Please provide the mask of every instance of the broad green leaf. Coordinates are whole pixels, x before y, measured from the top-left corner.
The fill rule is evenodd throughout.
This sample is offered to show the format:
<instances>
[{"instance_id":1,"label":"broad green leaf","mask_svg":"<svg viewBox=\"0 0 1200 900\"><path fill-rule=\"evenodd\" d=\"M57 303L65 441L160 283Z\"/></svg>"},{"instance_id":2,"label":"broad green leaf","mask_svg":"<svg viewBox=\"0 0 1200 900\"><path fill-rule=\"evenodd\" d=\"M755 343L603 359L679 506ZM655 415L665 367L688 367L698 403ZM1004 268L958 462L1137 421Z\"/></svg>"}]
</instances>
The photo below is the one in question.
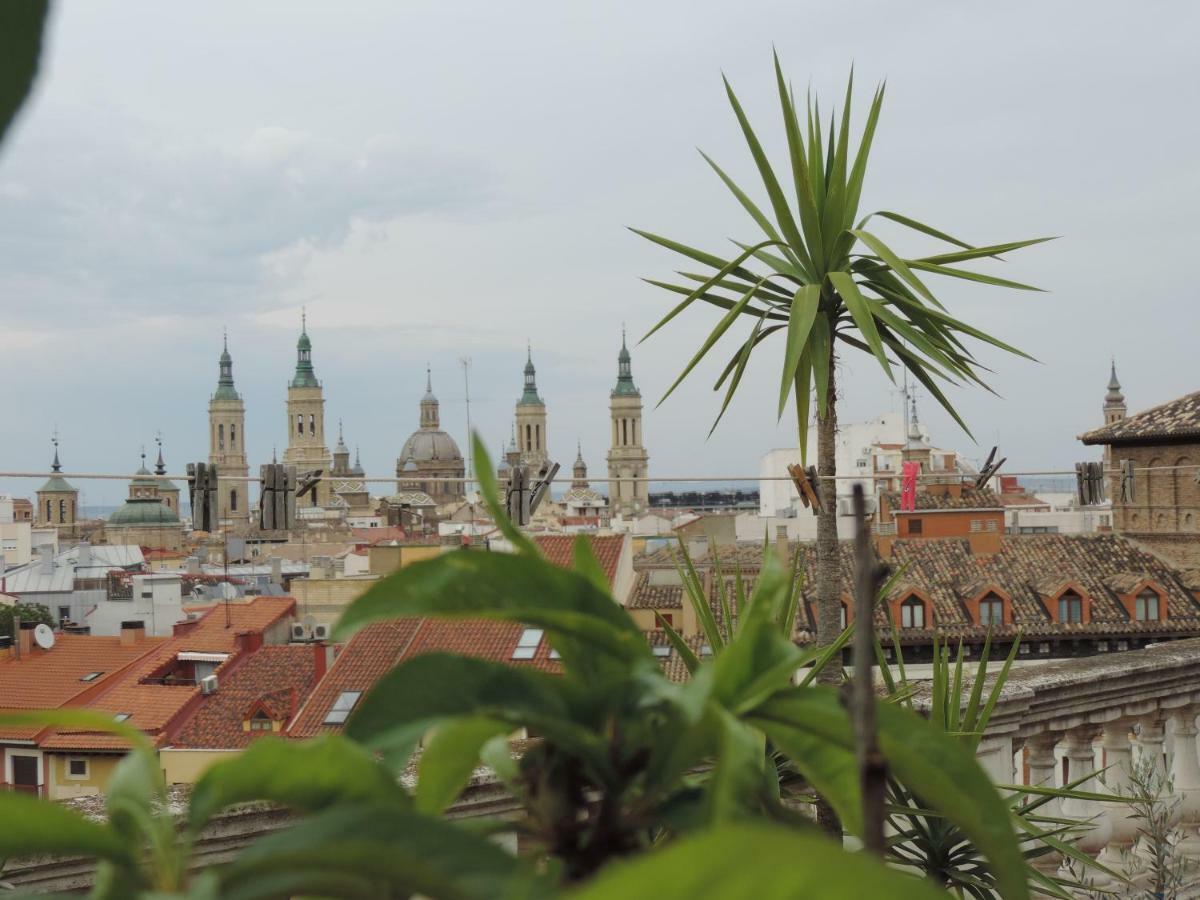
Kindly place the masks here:
<instances>
[{"instance_id":1,"label":"broad green leaf","mask_svg":"<svg viewBox=\"0 0 1200 900\"><path fill-rule=\"evenodd\" d=\"M763 733L744 724L718 704L709 704L707 720L717 733L717 753L712 775L707 786L709 823L713 824L751 816L760 810L766 752Z\"/></svg>"},{"instance_id":2,"label":"broad green leaf","mask_svg":"<svg viewBox=\"0 0 1200 900\"><path fill-rule=\"evenodd\" d=\"M649 648L633 620L610 596L600 591L589 579L539 558L496 552L459 550L407 566L377 583L348 607L337 626L337 637L344 638L369 622L412 616L462 617L504 620L547 629L568 667L588 668L600 654L626 661L649 658Z\"/></svg>"},{"instance_id":3,"label":"broad green leaf","mask_svg":"<svg viewBox=\"0 0 1200 900\"><path fill-rule=\"evenodd\" d=\"M647 896L648 889L656 900L730 900L737 897L758 900L822 900L834 898L884 898L891 900L945 900L946 895L931 884L887 867L863 853L848 853L824 836L784 827L758 824L729 824L674 841L665 848L635 858L629 862L612 864L585 886L567 895L568 900L619 900Z\"/></svg>"},{"instance_id":4,"label":"broad green leaf","mask_svg":"<svg viewBox=\"0 0 1200 900\"><path fill-rule=\"evenodd\" d=\"M325 734L306 741L291 741L268 737L256 741L240 754L211 766L201 777L193 789L188 815L188 828L196 834L222 809L244 802L269 801L304 812L313 812L346 802L367 802L386 803L401 807L410 805L409 799L390 773L375 761L369 752L339 734Z\"/></svg>"},{"instance_id":5,"label":"broad green leaf","mask_svg":"<svg viewBox=\"0 0 1200 900\"><path fill-rule=\"evenodd\" d=\"M62 805L13 790L0 790L0 822L6 823L0 830L0 859L46 854L87 856L110 860L122 864L131 863L133 847L117 832L102 825L86 819Z\"/></svg>"},{"instance_id":6,"label":"broad green leaf","mask_svg":"<svg viewBox=\"0 0 1200 900\"><path fill-rule=\"evenodd\" d=\"M891 704L881 703L876 706L876 720L880 745L892 776L921 798L925 804L959 827L990 862L1004 900L1026 900L1029 895L1023 874L1024 863L1005 804L971 752L958 741L914 713ZM770 735L782 728L794 728L811 734L851 752L854 747L848 716L834 691L822 688L804 688L780 693L756 709L747 719Z\"/></svg>"},{"instance_id":7,"label":"broad green leaf","mask_svg":"<svg viewBox=\"0 0 1200 900\"><path fill-rule=\"evenodd\" d=\"M603 569L600 565L593 551L591 542L585 534L578 534L572 544L572 567L575 572L587 579L598 592L605 594L610 592L608 579Z\"/></svg>"},{"instance_id":8,"label":"broad green leaf","mask_svg":"<svg viewBox=\"0 0 1200 900\"><path fill-rule=\"evenodd\" d=\"M469 717L450 720L435 728L425 747L420 759L415 800L416 811L439 816L459 795L480 763L481 748L491 739L508 734L513 730L511 725L484 717Z\"/></svg>"},{"instance_id":9,"label":"broad green leaf","mask_svg":"<svg viewBox=\"0 0 1200 900\"><path fill-rule=\"evenodd\" d=\"M779 417L783 415L789 393L799 372L801 358L808 344L813 324L819 312L820 296L820 285L805 285L795 292L789 316L788 331L779 401Z\"/></svg>"},{"instance_id":10,"label":"broad green leaf","mask_svg":"<svg viewBox=\"0 0 1200 900\"><path fill-rule=\"evenodd\" d=\"M385 805L360 804L335 807L249 845L234 861L221 870L222 900L253 900L293 896L324 896L376 898L421 895L438 900L447 898L546 897L551 887L525 863L490 841L448 821Z\"/></svg>"},{"instance_id":11,"label":"broad green leaf","mask_svg":"<svg viewBox=\"0 0 1200 900\"><path fill-rule=\"evenodd\" d=\"M701 629L714 653L719 651L724 645L723 637L709 602L704 580L697 573L686 545L681 535L677 535L680 553L677 567Z\"/></svg>"},{"instance_id":12,"label":"broad green leaf","mask_svg":"<svg viewBox=\"0 0 1200 900\"><path fill-rule=\"evenodd\" d=\"M0 5L0 145L6 136L9 128L28 96L38 71L44 27L48 6L46 0L10 0Z\"/></svg>"},{"instance_id":13,"label":"broad green leaf","mask_svg":"<svg viewBox=\"0 0 1200 900\"><path fill-rule=\"evenodd\" d=\"M849 311L854 323L889 378L894 378L875 323L870 307L860 291L852 276L844 272L830 272L828 277Z\"/></svg>"},{"instance_id":14,"label":"broad green leaf","mask_svg":"<svg viewBox=\"0 0 1200 900\"><path fill-rule=\"evenodd\" d=\"M566 679L529 669L524 669L486 660L433 652L404 661L383 677L357 707L346 725L346 735L375 749L403 743L451 718L480 717L505 722L514 730L525 726L603 765L607 765L601 738L575 719L576 707L582 707L585 698L574 693Z\"/></svg>"},{"instance_id":15,"label":"broad green leaf","mask_svg":"<svg viewBox=\"0 0 1200 900\"><path fill-rule=\"evenodd\" d=\"M782 752L813 789L833 807L848 834L863 835L862 803L859 771L855 753L845 748L844 744L839 745L797 728L767 726L764 732L773 745ZM852 733L847 739L853 741Z\"/></svg>"}]
</instances>

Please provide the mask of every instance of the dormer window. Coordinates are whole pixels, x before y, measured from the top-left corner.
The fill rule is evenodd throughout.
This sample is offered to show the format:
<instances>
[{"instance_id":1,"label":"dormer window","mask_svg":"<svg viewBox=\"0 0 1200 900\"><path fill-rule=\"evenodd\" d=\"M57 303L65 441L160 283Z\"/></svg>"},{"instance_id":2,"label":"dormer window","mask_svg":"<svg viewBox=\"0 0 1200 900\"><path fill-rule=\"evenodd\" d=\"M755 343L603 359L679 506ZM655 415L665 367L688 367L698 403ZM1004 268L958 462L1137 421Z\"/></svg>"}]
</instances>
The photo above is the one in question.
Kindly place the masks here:
<instances>
[{"instance_id":1,"label":"dormer window","mask_svg":"<svg viewBox=\"0 0 1200 900\"><path fill-rule=\"evenodd\" d=\"M911 628L922 629L926 627L926 615L925 604L920 598L911 595L900 605L901 621L901 627L907 629Z\"/></svg>"},{"instance_id":2,"label":"dormer window","mask_svg":"<svg viewBox=\"0 0 1200 900\"><path fill-rule=\"evenodd\" d=\"M517 660L525 660L534 658L536 650L542 639L544 633L542 629L528 628L523 630L511 658Z\"/></svg>"},{"instance_id":3,"label":"dormer window","mask_svg":"<svg viewBox=\"0 0 1200 900\"><path fill-rule=\"evenodd\" d=\"M1160 607L1161 599L1157 592L1149 588L1145 588L1135 597L1135 621L1160 621Z\"/></svg>"},{"instance_id":4,"label":"dormer window","mask_svg":"<svg viewBox=\"0 0 1200 900\"><path fill-rule=\"evenodd\" d=\"M273 726L272 721L265 711L259 710L249 719L249 731L273 731Z\"/></svg>"},{"instance_id":5,"label":"dormer window","mask_svg":"<svg viewBox=\"0 0 1200 900\"><path fill-rule=\"evenodd\" d=\"M979 624L984 627L993 626L1000 626L1004 624L1004 602L995 592L989 592L979 603Z\"/></svg>"},{"instance_id":6,"label":"dormer window","mask_svg":"<svg viewBox=\"0 0 1200 900\"><path fill-rule=\"evenodd\" d=\"M1058 598L1058 621L1064 624L1079 623L1083 622L1083 601L1080 595L1072 591L1067 591Z\"/></svg>"}]
</instances>

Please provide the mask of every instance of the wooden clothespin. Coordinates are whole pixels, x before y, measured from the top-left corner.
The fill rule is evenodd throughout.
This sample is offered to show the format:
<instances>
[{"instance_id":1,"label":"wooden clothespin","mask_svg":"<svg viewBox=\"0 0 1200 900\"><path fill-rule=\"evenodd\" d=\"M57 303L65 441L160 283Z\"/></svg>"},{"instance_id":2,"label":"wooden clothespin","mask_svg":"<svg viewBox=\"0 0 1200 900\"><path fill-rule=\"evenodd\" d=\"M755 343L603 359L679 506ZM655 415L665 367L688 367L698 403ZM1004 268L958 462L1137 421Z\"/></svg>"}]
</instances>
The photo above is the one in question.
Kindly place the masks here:
<instances>
[{"instance_id":1,"label":"wooden clothespin","mask_svg":"<svg viewBox=\"0 0 1200 900\"><path fill-rule=\"evenodd\" d=\"M1121 490L1122 502L1128 504L1135 502L1135 464L1134 460L1128 459L1120 460L1120 468Z\"/></svg>"},{"instance_id":2,"label":"wooden clothespin","mask_svg":"<svg viewBox=\"0 0 1200 900\"><path fill-rule=\"evenodd\" d=\"M975 486L976 490L982 490L1006 461L1006 457L1001 459L997 462L993 462L997 452L997 447L993 446L975 482Z\"/></svg>"},{"instance_id":3,"label":"wooden clothespin","mask_svg":"<svg viewBox=\"0 0 1200 900\"><path fill-rule=\"evenodd\" d=\"M820 512L822 508L819 492L816 488L818 479L815 465L805 468L798 464L789 464L788 472L791 477L802 502L806 508L812 508L814 512Z\"/></svg>"},{"instance_id":4,"label":"wooden clothespin","mask_svg":"<svg viewBox=\"0 0 1200 900\"><path fill-rule=\"evenodd\" d=\"M302 473L298 476L298 480L296 488L296 496L298 499L304 497L306 493L311 495L315 503L317 487L320 481L323 472L322 468Z\"/></svg>"}]
</instances>

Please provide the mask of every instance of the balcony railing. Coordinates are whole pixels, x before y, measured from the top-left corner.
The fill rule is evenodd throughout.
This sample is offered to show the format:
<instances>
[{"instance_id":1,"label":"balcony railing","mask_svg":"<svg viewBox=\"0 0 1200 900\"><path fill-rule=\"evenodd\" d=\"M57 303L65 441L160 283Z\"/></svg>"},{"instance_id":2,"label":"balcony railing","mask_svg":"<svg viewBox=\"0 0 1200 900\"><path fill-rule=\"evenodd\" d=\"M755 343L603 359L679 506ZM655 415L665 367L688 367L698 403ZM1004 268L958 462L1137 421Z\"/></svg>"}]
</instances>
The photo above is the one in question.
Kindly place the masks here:
<instances>
[{"instance_id":1,"label":"balcony railing","mask_svg":"<svg viewBox=\"0 0 1200 900\"><path fill-rule=\"evenodd\" d=\"M1200 712L1200 638L1153 645L1141 651L1060 661L1012 671L979 749L980 760L998 784L1057 785L1087 777L1079 790L1111 794L1129 793L1129 772L1134 759L1146 760L1165 777L1178 800L1173 819L1181 837L1174 851L1194 859L1200 858L1200 759L1197 742L1197 716ZM1131 817L1128 805L1069 799L1049 802L1043 814L1090 822L1076 846L1112 868L1121 869L1123 860L1139 841L1139 822ZM1054 853L1040 863L1050 870L1057 867L1061 861Z\"/></svg>"}]
</instances>

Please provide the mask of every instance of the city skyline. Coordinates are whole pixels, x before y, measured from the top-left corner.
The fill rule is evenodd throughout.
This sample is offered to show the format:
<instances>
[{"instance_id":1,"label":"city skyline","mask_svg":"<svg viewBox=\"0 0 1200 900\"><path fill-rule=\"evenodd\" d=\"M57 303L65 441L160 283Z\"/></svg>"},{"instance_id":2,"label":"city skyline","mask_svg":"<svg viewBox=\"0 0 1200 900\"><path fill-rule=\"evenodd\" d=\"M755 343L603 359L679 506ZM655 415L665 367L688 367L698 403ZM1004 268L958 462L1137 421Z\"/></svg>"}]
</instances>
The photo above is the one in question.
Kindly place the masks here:
<instances>
[{"instance_id":1,"label":"city skyline","mask_svg":"<svg viewBox=\"0 0 1200 900\"><path fill-rule=\"evenodd\" d=\"M978 441L974 444L929 402L921 413L939 442L980 458L997 442L1014 469L1064 468L1091 455L1074 437L1096 424L1110 357L1115 355L1132 411L1194 389L1184 360L1200 314L1182 300L1181 273L1170 266L1100 266L1107 258L1183 259L1194 240L1190 155L1200 124L1171 111L1185 107L1190 74L1187 41L1200 12L1189 7L1135 13L1111 2L1078 11L1027 4L962 17L936 5L917 13L869 3L871 14L760 4L735 33L680 3L633 11L530 6L504 12L481 5L469 16L431 6L399 12L390 4L362 4L340 18L319 8L207 6L188 10L96 3L55 8L43 76L0 158L0 285L8 362L20 374L5 398L7 469L44 470L50 431L58 424L68 465L115 471L135 469L138 448L161 429L172 468L206 452L204 413L223 326L229 326L254 466L284 444L284 389L301 305L307 306L332 419L340 416L368 471L385 473L414 421L426 362L431 362L447 430L465 438L459 356L473 357L472 419L493 452L506 436L527 335L532 337L552 423L552 453L569 464L577 438L596 474L607 446L607 401L622 321L628 322L654 474L756 474L762 452L791 442L795 423L775 420L776 364L753 363L721 427L705 440L721 399L708 390L732 348L731 343L660 409L654 406L713 322L700 317L637 345L668 301L638 278L668 276L672 260L624 229L639 226L714 247L753 229L693 149L699 145L758 195L759 189L719 83L723 68L777 154L769 52L773 41L794 83L833 97L853 59L860 85L889 80L865 205L907 210L982 242L1043 233L1065 236L1007 264L1004 273L1050 293L1000 298L953 284L941 293L953 312L1040 358L1041 365L981 353L999 397L963 390L953 396ZM842 416L857 421L899 406L894 387L861 361L847 366ZM1137 167L1112 135L1112 110L1135 108L1156 121L1156 138ZM361 50L336 57L322 53L331 35ZM1089 32L1065 51L1050 35ZM0 490L28 495L31 484L7 481ZM826 38L814 49L806 38L816 26Z\"/></svg>"}]
</instances>

